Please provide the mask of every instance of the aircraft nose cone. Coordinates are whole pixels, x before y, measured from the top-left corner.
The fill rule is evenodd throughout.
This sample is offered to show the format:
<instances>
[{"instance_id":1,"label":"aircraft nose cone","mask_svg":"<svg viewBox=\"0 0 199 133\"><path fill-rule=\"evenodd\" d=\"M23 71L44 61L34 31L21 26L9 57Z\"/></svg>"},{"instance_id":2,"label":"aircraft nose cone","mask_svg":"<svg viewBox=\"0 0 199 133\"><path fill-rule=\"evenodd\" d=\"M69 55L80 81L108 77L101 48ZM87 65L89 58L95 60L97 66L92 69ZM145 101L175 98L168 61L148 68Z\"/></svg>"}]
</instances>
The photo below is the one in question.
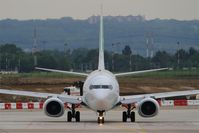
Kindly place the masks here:
<instances>
[{"instance_id":1,"label":"aircraft nose cone","mask_svg":"<svg viewBox=\"0 0 199 133\"><path fill-rule=\"evenodd\" d=\"M104 100L108 99L109 95L109 94L108 90L107 92L102 91L104 92L101 91L97 91L95 94L96 99L100 101L104 101Z\"/></svg>"},{"instance_id":2,"label":"aircraft nose cone","mask_svg":"<svg viewBox=\"0 0 199 133\"><path fill-rule=\"evenodd\" d=\"M98 110L105 110L105 111L110 109L113 108L113 107L117 101L118 96L110 90L103 90L99 89L101 90L94 90L86 96L86 99L88 100L86 100L90 108L92 108L92 109L97 111Z\"/></svg>"},{"instance_id":3,"label":"aircraft nose cone","mask_svg":"<svg viewBox=\"0 0 199 133\"><path fill-rule=\"evenodd\" d=\"M98 109L99 110L107 110L111 108L112 108L113 104L113 100L112 102L111 98L112 100L111 95L111 91L109 90L105 90L101 91L96 91L95 94L95 100L96 98L95 102L96 106Z\"/></svg>"},{"instance_id":4,"label":"aircraft nose cone","mask_svg":"<svg viewBox=\"0 0 199 133\"><path fill-rule=\"evenodd\" d=\"M98 92L98 94L97 92L95 96L96 100L96 107L100 110L105 110L109 107L107 106L111 106L108 104L110 104L108 99L108 95L109 93L108 92L104 93Z\"/></svg>"}]
</instances>

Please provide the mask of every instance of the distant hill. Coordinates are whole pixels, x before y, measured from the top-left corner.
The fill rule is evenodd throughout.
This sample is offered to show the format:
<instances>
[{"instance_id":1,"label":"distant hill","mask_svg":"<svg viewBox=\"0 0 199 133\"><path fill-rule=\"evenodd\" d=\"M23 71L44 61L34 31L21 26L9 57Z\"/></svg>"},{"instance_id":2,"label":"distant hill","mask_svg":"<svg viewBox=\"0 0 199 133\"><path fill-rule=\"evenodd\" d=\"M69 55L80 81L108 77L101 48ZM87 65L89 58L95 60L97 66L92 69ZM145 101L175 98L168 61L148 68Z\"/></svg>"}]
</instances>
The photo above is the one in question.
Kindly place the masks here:
<instances>
[{"instance_id":1,"label":"distant hill","mask_svg":"<svg viewBox=\"0 0 199 133\"><path fill-rule=\"evenodd\" d=\"M197 20L190 21L168 20L163 20L157 19L151 20L147 20L142 16L104 16L105 36L105 46L107 50L111 50L120 51L126 45L130 45L134 52L143 54L145 52L146 44L146 40L148 37L148 42L154 44L149 48L156 50L166 50L172 52L177 49L177 42L180 42L180 47L186 49L190 47L194 47L199 50L199 21ZM39 49L54 49L63 50L66 43L68 48L72 49L81 47L88 48L94 48L98 47L99 25L99 16L92 16L85 20L76 20L70 17L66 17L58 19L34 20L28 20L24 21L7 19L5 20L0 20L0 44L5 43L14 43L26 50L31 50L33 41L34 26L37 30L37 40ZM117 44L122 44L117 48L112 48L112 43Z\"/></svg>"}]
</instances>

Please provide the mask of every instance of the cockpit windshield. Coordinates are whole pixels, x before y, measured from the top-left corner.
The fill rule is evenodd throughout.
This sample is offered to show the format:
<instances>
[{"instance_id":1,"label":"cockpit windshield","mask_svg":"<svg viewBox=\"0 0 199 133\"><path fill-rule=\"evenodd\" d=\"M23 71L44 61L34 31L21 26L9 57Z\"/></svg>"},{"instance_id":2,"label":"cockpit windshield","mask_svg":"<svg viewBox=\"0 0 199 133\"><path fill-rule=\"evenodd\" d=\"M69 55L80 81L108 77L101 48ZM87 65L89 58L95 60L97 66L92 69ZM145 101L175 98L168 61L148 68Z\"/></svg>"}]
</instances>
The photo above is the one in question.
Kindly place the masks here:
<instances>
[{"instance_id":1,"label":"cockpit windshield","mask_svg":"<svg viewBox=\"0 0 199 133\"><path fill-rule=\"evenodd\" d=\"M108 89L112 90L113 89L112 85L90 85L89 89L91 90L94 89Z\"/></svg>"}]
</instances>

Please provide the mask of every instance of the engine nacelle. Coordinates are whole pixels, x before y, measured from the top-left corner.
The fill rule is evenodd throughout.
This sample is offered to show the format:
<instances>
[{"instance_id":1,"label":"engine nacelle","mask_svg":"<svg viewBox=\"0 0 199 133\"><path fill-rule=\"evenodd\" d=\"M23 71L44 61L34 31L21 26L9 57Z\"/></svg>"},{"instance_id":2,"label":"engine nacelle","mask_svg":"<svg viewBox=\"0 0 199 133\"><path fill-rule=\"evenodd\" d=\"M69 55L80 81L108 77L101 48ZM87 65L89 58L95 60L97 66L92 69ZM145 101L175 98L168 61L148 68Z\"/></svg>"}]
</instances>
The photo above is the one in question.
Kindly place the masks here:
<instances>
[{"instance_id":1,"label":"engine nacelle","mask_svg":"<svg viewBox=\"0 0 199 133\"><path fill-rule=\"evenodd\" d=\"M157 115L159 111L159 106L158 102L154 99L150 98L146 98L144 99L139 103L138 108L139 106L138 111L139 115L143 117L153 117Z\"/></svg>"},{"instance_id":2,"label":"engine nacelle","mask_svg":"<svg viewBox=\"0 0 199 133\"><path fill-rule=\"evenodd\" d=\"M43 107L44 111L47 116L54 117L61 117L64 113L64 104L60 99L56 98L50 98L46 100Z\"/></svg>"}]
</instances>

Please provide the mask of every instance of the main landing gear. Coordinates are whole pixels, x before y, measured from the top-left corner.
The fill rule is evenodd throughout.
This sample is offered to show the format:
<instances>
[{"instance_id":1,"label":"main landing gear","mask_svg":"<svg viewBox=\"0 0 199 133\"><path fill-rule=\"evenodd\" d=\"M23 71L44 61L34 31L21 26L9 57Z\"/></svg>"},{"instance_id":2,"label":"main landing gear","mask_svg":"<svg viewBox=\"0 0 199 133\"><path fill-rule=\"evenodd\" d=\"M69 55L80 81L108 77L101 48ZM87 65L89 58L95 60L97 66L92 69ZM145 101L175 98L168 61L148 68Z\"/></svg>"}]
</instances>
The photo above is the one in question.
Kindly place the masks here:
<instances>
[{"instance_id":1,"label":"main landing gear","mask_svg":"<svg viewBox=\"0 0 199 133\"><path fill-rule=\"evenodd\" d=\"M68 109L70 109L70 111L68 111L67 116L67 121L70 122L71 122L73 118L77 121L75 122L80 122L80 112L79 111L75 111L75 107L76 109L79 105L76 106L75 104L72 104L72 107ZM83 88L84 82L80 81L76 82L73 84L73 85L78 88L80 88L80 96L84 95L83 94ZM66 88L64 91L69 95L71 94L70 91L71 90Z\"/></svg>"},{"instance_id":2,"label":"main landing gear","mask_svg":"<svg viewBox=\"0 0 199 133\"><path fill-rule=\"evenodd\" d=\"M98 120L98 124L103 124L104 122L104 116L103 115L104 111L98 111L99 115Z\"/></svg>"},{"instance_id":3,"label":"main landing gear","mask_svg":"<svg viewBox=\"0 0 199 133\"><path fill-rule=\"evenodd\" d=\"M129 105L125 106L127 109L127 111L124 111L122 117L123 122L127 122L128 117L131 121L131 122L135 122L135 113L136 112L132 111L135 107L133 106L132 108L131 104L127 104Z\"/></svg>"},{"instance_id":4,"label":"main landing gear","mask_svg":"<svg viewBox=\"0 0 199 133\"><path fill-rule=\"evenodd\" d=\"M68 111L67 116L67 121L70 122L72 121L72 118L75 118L76 122L80 122L80 112L79 111L75 111L75 104L72 104L72 106L71 111Z\"/></svg>"}]
</instances>

